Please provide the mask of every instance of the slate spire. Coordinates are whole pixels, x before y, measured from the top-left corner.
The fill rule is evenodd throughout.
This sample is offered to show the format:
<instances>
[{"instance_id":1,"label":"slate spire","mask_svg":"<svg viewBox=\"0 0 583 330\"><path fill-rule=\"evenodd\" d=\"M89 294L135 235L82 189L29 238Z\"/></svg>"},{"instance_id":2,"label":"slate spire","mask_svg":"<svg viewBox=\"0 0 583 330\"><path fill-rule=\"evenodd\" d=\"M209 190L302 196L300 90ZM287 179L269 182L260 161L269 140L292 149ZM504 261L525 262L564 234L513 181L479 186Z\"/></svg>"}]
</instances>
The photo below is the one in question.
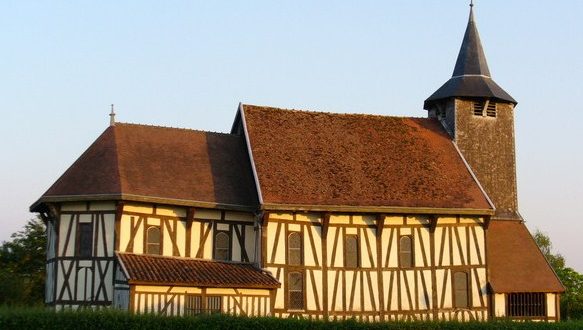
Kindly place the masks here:
<instances>
[{"instance_id":1,"label":"slate spire","mask_svg":"<svg viewBox=\"0 0 583 330\"><path fill-rule=\"evenodd\" d=\"M475 75L481 75L490 77L490 73L484 52L474 18L473 8L473 4L471 4L469 18L465 33L452 76Z\"/></svg>"},{"instance_id":2,"label":"slate spire","mask_svg":"<svg viewBox=\"0 0 583 330\"><path fill-rule=\"evenodd\" d=\"M493 99L516 104L517 102L492 79L490 73L475 21L473 9L473 2L470 5L470 12L467 26L454 69L452 77L428 98L424 101L424 109L429 110L434 107L435 103L450 98L476 98Z\"/></svg>"}]
</instances>

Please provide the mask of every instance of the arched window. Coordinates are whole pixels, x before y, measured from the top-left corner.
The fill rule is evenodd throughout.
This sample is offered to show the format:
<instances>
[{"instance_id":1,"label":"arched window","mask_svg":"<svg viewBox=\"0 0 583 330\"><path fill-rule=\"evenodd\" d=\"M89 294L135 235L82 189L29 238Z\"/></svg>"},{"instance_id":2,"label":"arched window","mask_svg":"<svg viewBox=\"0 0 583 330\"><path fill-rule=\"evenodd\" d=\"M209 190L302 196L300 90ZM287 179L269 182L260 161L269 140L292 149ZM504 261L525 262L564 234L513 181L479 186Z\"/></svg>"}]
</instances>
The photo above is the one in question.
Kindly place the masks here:
<instances>
[{"instance_id":1,"label":"arched window","mask_svg":"<svg viewBox=\"0 0 583 330\"><path fill-rule=\"evenodd\" d=\"M399 242L399 256L400 266L405 268L409 267L413 267L413 257L412 244L412 240L411 236L401 236Z\"/></svg>"},{"instance_id":2,"label":"arched window","mask_svg":"<svg viewBox=\"0 0 583 330\"><path fill-rule=\"evenodd\" d=\"M160 228L157 226L149 226L147 230L146 249L146 253L149 254L156 255L160 255Z\"/></svg>"},{"instance_id":3,"label":"arched window","mask_svg":"<svg viewBox=\"0 0 583 330\"><path fill-rule=\"evenodd\" d=\"M469 299L468 276L466 272L455 272L453 277L454 283L454 308L469 308Z\"/></svg>"},{"instance_id":4,"label":"arched window","mask_svg":"<svg viewBox=\"0 0 583 330\"><path fill-rule=\"evenodd\" d=\"M297 232L293 232L288 235L288 265L301 265L303 264L302 241L301 234Z\"/></svg>"},{"instance_id":5,"label":"arched window","mask_svg":"<svg viewBox=\"0 0 583 330\"><path fill-rule=\"evenodd\" d=\"M290 272L288 275L288 309L295 310L303 310L304 308L303 278L303 274L299 272Z\"/></svg>"},{"instance_id":6,"label":"arched window","mask_svg":"<svg viewBox=\"0 0 583 330\"><path fill-rule=\"evenodd\" d=\"M356 235L350 235L345 237L345 267L350 268L355 268L359 267L359 248L358 239Z\"/></svg>"},{"instance_id":7,"label":"arched window","mask_svg":"<svg viewBox=\"0 0 583 330\"><path fill-rule=\"evenodd\" d=\"M226 261L230 260L230 239L228 233L220 231L215 234L214 247L214 260L221 260Z\"/></svg>"}]
</instances>

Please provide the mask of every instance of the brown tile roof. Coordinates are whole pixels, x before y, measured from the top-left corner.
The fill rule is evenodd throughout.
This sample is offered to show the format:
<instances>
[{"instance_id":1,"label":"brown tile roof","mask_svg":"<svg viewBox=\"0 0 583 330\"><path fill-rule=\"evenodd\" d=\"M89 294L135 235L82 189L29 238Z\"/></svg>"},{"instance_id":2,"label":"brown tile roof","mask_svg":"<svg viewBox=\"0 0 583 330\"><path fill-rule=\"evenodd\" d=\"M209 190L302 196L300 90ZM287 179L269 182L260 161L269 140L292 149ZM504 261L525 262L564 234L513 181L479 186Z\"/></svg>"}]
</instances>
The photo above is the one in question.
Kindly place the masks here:
<instances>
[{"instance_id":1,"label":"brown tile roof","mask_svg":"<svg viewBox=\"0 0 583 330\"><path fill-rule=\"evenodd\" d=\"M490 285L495 293L523 292L564 292L564 288L542 254L523 222L506 220L492 220L489 226L487 236L487 254L489 269Z\"/></svg>"},{"instance_id":2,"label":"brown tile roof","mask_svg":"<svg viewBox=\"0 0 583 330\"><path fill-rule=\"evenodd\" d=\"M491 210L490 204L467 168L451 140L438 121L430 119L351 114L340 114L287 110L249 105L243 105L243 112L264 203L285 204L372 206L446 208Z\"/></svg>"},{"instance_id":3,"label":"brown tile roof","mask_svg":"<svg viewBox=\"0 0 583 330\"><path fill-rule=\"evenodd\" d=\"M40 202L58 198L83 196L93 199L102 196L124 195L124 199L139 196L163 200L167 199L174 203L181 201L187 205L193 201L214 204L223 204L244 206L248 208L256 207L258 203L250 165L243 140L240 136L182 129L119 123L107 128L101 135L53 185L41 198Z\"/></svg>"},{"instance_id":4,"label":"brown tile roof","mask_svg":"<svg viewBox=\"0 0 583 330\"><path fill-rule=\"evenodd\" d=\"M129 253L117 253L117 257L128 277L129 282L135 284L178 285L202 287L237 288L277 288L281 285L274 277L248 263L236 263L196 259L133 254Z\"/></svg>"}]
</instances>

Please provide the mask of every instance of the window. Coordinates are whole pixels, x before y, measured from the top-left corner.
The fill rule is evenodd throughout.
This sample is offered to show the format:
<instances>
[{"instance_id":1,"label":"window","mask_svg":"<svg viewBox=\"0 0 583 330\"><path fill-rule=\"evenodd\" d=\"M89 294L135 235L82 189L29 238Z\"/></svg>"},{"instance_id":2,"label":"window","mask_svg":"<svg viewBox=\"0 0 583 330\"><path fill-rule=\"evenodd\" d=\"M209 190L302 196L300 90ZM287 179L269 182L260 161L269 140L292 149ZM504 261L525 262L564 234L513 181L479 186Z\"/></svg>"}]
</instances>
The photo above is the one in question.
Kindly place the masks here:
<instances>
[{"instance_id":1,"label":"window","mask_svg":"<svg viewBox=\"0 0 583 330\"><path fill-rule=\"evenodd\" d=\"M93 223L79 223L77 228L76 243L76 256L84 258L91 257L93 253Z\"/></svg>"},{"instance_id":2,"label":"window","mask_svg":"<svg viewBox=\"0 0 583 330\"><path fill-rule=\"evenodd\" d=\"M546 298L544 293L511 293L507 295L506 315L510 317L546 317Z\"/></svg>"},{"instance_id":3,"label":"window","mask_svg":"<svg viewBox=\"0 0 583 330\"><path fill-rule=\"evenodd\" d=\"M299 272L290 272L288 275L288 309L295 310L303 310L304 308L303 280L303 274Z\"/></svg>"},{"instance_id":4,"label":"window","mask_svg":"<svg viewBox=\"0 0 583 330\"><path fill-rule=\"evenodd\" d=\"M222 297L220 296L208 296L206 299L207 306L206 307L208 313L212 314L221 313L222 307Z\"/></svg>"},{"instance_id":5,"label":"window","mask_svg":"<svg viewBox=\"0 0 583 330\"><path fill-rule=\"evenodd\" d=\"M399 257L400 267L413 267L413 259L412 244L412 240L411 236L401 236L399 242Z\"/></svg>"},{"instance_id":6,"label":"window","mask_svg":"<svg viewBox=\"0 0 583 330\"><path fill-rule=\"evenodd\" d=\"M359 251L358 237L355 235L350 235L345 237L344 245L345 253L345 267L350 268L355 268L359 267L360 258L359 257L360 254Z\"/></svg>"},{"instance_id":7,"label":"window","mask_svg":"<svg viewBox=\"0 0 583 330\"><path fill-rule=\"evenodd\" d=\"M466 272L455 272L453 277L454 283L454 308L469 308L469 298L468 293L469 295L468 284L468 276Z\"/></svg>"},{"instance_id":8,"label":"window","mask_svg":"<svg viewBox=\"0 0 583 330\"><path fill-rule=\"evenodd\" d=\"M223 231L219 231L215 234L214 247L214 259L217 260L227 261L230 260L230 238L228 233Z\"/></svg>"},{"instance_id":9,"label":"window","mask_svg":"<svg viewBox=\"0 0 583 330\"><path fill-rule=\"evenodd\" d=\"M222 296L206 296L206 308L203 308L202 302L203 302L201 295L186 295L185 302L185 315L190 316L197 315L203 313L207 313L212 314L217 313L221 313L222 309Z\"/></svg>"},{"instance_id":10,"label":"window","mask_svg":"<svg viewBox=\"0 0 583 330\"><path fill-rule=\"evenodd\" d=\"M473 103L473 112L475 116L483 116L484 105L482 102L476 101L474 102Z\"/></svg>"},{"instance_id":11,"label":"window","mask_svg":"<svg viewBox=\"0 0 583 330\"><path fill-rule=\"evenodd\" d=\"M202 311L202 299L200 295L186 295L185 304L185 315L188 316L197 315L201 313Z\"/></svg>"},{"instance_id":12,"label":"window","mask_svg":"<svg viewBox=\"0 0 583 330\"><path fill-rule=\"evenodd\" d=\"M490 101L486 109L486 116L491 117L496 117L496 114L497 106L496 102Z\"/></svg>"},{"instance_id":13,"label":"window","mask_svg":"<svg viewBox=\"0 0 583 330\"><path fill-rule=\"evenodd\" d=\"M490 117L496 117L497 104L493 101L487 101L483 102L479 101L474 101L473 104L473 113L475 116Z\"/></svg>"},{"instance_id":14,"label":"window","mask_svg":"<svg viewBox=\"0 0 583 330\"><path fill-rule=\"evenodd\" d=\"M149 226L147 230L146 247L146 253L148 254L155 255L159 255L161 254L160 243L160 228L157 226Z\"/></svg>"},{"instance_id":15,"label":"window","mask_svg":"<svg viewBox=\"0 0 583 330\"><path fill-rule=\"evenodd\" d=\"M303 263L302 242L302 238L299 232L293 232L288 235L288 265L302 265Z\"/></svg>"}]
</instances>

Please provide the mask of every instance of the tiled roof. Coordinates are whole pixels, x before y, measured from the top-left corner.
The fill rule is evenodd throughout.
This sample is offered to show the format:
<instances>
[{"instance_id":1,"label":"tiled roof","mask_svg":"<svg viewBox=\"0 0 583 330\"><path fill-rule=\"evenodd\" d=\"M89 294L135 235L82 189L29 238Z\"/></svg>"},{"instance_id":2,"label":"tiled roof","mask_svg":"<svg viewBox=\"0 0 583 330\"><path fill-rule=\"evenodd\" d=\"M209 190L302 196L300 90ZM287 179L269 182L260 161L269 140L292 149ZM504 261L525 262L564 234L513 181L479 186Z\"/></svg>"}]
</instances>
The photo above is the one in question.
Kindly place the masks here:
<instances>
[{"instance_id":1,"label":"tiled roof","mask_svg":"<svg viewBox=\"0 0 583 330\"><path fill-rule=\"evenodd\" d=\"M129 283L136 284L178 285L202 287L237 288L277 288L281 285L274 277L248 263L237 263L185 258L142 255L127 253L117 253L117 257L127 274Z\"/></svg>"},{"instance_id":2,"label":"tiled roof","mask_svg":"<svg viewBox=\"0 0 583 330\"><path fill-rule=\"evenodd\" d=\"M119 195L169 200L173 203L203 202L213 204L222 204L255 207L258 203L249 161L245 149L244 141L240 136L173 128L118 123L107 128L104 132L50 188L43 196L40 202L57 198L83 196L94 199L98 197Z\"/></svg>"},{"instance_id":3,"label":"tiled roof","mask_svg":"<svg viewBox=\"0 0 583 330\"><path fill-rule=\"evenodd\" d=\"M492 210L490 204L471 174L450 138L437 120L353 114L341 114L288 110L248 105L242 105L243 112L262 197L265 204L375 206L381 207L444 208Z\"/></svg>"},{"instance_id":4,"label":"tiled roof","mask_svg":"<svg viewBox=\"0 0 583 330\"><path fill-rule=\"evenodd\" d=\"M488 228L487 241L487 255L489 267L490 284L495 293L525 292L564 292L564 288L558 279L541 252L523 222L506 220L492 220Z\"/></svg>"}]
</instances>

